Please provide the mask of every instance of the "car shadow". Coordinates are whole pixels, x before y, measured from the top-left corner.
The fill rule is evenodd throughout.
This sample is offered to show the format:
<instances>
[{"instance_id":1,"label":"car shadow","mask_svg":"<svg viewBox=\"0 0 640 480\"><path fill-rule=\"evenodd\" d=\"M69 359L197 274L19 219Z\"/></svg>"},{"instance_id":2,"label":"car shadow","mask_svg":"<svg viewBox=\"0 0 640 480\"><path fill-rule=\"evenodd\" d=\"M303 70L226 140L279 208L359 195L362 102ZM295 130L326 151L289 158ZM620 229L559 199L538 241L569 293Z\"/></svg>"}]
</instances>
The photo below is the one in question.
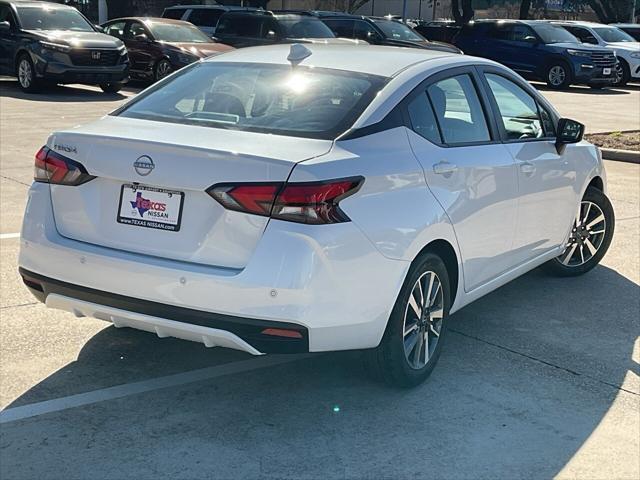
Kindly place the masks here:
<instances>
[{"instance_id":1,"label":"car shadow","mask_svg":"<svg viewBox=\"0 0 640 480\"><path fill-rule=\"evenodd\" d=\"M636 88L628 85L624 87L614 87L592 88L587 86L577 85L573 85L566 89L560 90L552 88L543 83L535 82L530 82L537 90L542 91L565 93L576 93L592 95L627 95L631 93L625 90L635 90Z\"/></svg>"},{"instance_id":2,"label":"car shadow","mask_svg":"<svg viewBox=\"0 0 640 480\"><path fill-rule=\"evenodd\" d=\"M257 478L416 478L428 471L432 478L550 478L560 472L595 432L620 393L619 388L629 371L638 371L632 357L640 298L638 284L602 265L584 277L555 279L535 270L452 315L446 346L438 366L427 383L409 391L386 387L364 375L359 352L342 352L314 356L276 367L244 373L47 416L44 420L29 420L3 425L3 470L7 478L18 477L27 464L31 475L38 478L67 477L99 472L101 478L136 477L137 468L151 478ZM109 327L96 334L82 349L77 359L36 385L9 406L16 406L123 383L250 358L238 352L204 348L198 344L154 337L146 333Z\"/></svg>"},{"instance_id":3,"label":"car shadow","mask_svg":"<svg viewBox=\"0 0 640 480\"><path fill-rule=\"evenodd\" d=\"M41 91L34 93L26 93L21 90L17 81L9 80L2 80L0 83L0 97L5 97L38 102L62 102L66 103L75 102L110 102L127 99L132 94L136 94L141 91L144 87L136 84L131 86L127 85L118 93L104 93L97 87L93 87L81 85L56 85L44 86Z\"/></svg>"}]
</instances>

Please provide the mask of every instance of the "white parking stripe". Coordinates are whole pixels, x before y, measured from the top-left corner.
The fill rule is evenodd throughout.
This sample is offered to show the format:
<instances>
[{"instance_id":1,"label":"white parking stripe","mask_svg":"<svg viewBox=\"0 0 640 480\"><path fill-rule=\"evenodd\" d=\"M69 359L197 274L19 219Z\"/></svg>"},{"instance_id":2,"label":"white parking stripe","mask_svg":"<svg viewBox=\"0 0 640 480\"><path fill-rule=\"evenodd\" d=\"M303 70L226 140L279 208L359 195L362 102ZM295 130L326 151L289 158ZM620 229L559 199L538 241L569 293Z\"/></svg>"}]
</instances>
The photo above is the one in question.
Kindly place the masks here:
<instances>
[{"instance_id":1,"label":"white parking stripe","mask_svg":"<svg viewBox=\"0 0 640 480\"><path fill-rule=\"evenodd\" d=\"M270 355L191 371L173 375L132 383L120 385L55 399L7 409L0 411L0 424L4 424L55 412L144 393L166 388L188 384L227 375L240 373L299 360L311 356L309 353L299 355Z\"/></svg>"},{"instance_id":2,"label":"white parking stripe","mask_svg":"<svg viewBox=\"0 0 640 480\"><path fill-rule=\"evenodd\" d=\"M7 239L18 238L20 237L20 233L18 232L16 233L6 233L0 234L0 239Z\"/></svg>"}]
</instances>

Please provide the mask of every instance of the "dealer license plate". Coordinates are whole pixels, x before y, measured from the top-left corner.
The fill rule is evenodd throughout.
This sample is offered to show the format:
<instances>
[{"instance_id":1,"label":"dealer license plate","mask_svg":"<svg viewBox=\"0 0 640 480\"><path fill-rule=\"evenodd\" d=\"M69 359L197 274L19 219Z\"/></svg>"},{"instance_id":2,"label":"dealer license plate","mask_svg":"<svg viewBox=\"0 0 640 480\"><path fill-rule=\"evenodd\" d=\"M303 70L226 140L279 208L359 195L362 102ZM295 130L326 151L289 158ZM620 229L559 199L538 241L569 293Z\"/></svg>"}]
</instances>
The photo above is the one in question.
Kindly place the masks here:
<instances>
[{"instance_id":1,"label":"dealer license plate","mask_svg":"<svg viewBox=\"0 0 640 480\"><path fill-rule=\"evenodd\" d=\"M153 187L129 184L124 184L121 190L117 221L119 223L142 227L172 231L179 231L180 227L184 196L184 192L163 189Z\"/></svg>"}]
</instances>

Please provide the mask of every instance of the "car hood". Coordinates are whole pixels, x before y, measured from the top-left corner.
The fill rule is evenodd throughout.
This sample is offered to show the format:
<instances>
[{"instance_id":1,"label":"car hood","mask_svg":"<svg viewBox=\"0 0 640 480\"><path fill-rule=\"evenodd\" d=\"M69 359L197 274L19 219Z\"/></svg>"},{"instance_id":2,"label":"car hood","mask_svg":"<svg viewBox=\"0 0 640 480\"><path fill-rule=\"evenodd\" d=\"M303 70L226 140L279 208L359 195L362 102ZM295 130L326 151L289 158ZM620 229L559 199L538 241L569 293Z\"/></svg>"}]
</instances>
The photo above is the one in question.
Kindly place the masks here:
<instances>
[{"instance_id":1,"label":"car hood","mask_svg":"<svg viewBox=\"0 0 640 480\"><path fill-rule=\"evenodd\" d=\"M47 41L68 45L77 48L118 48L123 45L122 41L112 36L98 32L82 32L72 31L50 30L43 31L41 30L32 30L30 33Z\"/></svg>"},{"instance_id":2,"label":"car hood","mask_svg":"<svg viewBox=\"0 0 640 480\"><path fill-rule=\"evenodd\" d=\"M610 52L610 49L593 45L589 45L580 43L572 42L562 42L560 43L555 43L547 44L548 46L557 47L563 49L572 49L588 51L603 52Z\"/></svg>"},{"instance_id":3,"label":"car hood","mask_svg":"<svg viewBox=\"0 0 640 480\"><path fill-rule=\"evenodd\" d=\"M225 44L212 42L210 43L198 43L176 42L161 42L165 45L186 53L188 53L196 56L202 58L232 50L234 50L234 48Z\"/></svg>"},{"instance_id":4,"label":"car hood","mask_svg":"<svg viewBox=\"0 0 640 480\"><path fill-rule=\"evenodd\" d=\"M385 40L385 44L395 46L402 46L416 48L422 48L431 50L435 50L453 53L463 53L459 48L447 43L441 42L424 40L422 41L417 41L401 40L388 38Z\"/></svg>"},{"instance_id":5,"label":"car hood","mask_svg":"<svg viewBox=\"0 0 640 480\"><path fill-rule=\"evenodd\" d=\"M636 51L640 51L640 42L612 42L607 44L609 47L613 47L617 50Z\"/></svg>"}]
</instances>

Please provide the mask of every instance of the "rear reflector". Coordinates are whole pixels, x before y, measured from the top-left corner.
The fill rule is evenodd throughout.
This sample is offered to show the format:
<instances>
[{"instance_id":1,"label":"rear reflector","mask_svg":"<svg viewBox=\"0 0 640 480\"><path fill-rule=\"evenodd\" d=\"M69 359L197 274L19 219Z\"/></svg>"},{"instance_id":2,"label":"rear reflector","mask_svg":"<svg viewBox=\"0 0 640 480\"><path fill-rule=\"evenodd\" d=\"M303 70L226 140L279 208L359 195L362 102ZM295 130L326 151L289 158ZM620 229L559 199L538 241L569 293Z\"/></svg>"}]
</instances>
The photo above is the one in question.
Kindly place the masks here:
<instances>
[{"instance_id":1,"label":"rear reflector","mask_svg":"<svg viewBox=\"0 0 640 480\"><path fill-rule=\"evenodd\" d=\"M339 207L339 202L358 191L364 180L361 176L320 182L298 183L283 183L221 184L215 185L206 190L209 194L227 209L275 218L293 222L311 224L325 224L347 222L351 220Z\"/></svg>"},{"instance_id":2,"label":"rear reflector","mask_svg":"<svg viewBox=\"0 0 640 480\"><path fill-rule=\"evenodd\" d=\"M79 163L61 155L53 151L44 145L37 153L35 157L34 180L38 182L73 186L82 184L91 180L95 177L88 174L85 168Z\"/></svg>"},{"instance_id":3,"label":"rear reflector","mask_svg":"<svg viewBox=\"0 0 640 480\"><path fill-rule=\"evenodd\" d=\"M303 338L302 334L298 331L294 330L283 329L273 328L269 328L260 332L264 335L274 336L290 338Z\"/></svg>"}]
</instances>

